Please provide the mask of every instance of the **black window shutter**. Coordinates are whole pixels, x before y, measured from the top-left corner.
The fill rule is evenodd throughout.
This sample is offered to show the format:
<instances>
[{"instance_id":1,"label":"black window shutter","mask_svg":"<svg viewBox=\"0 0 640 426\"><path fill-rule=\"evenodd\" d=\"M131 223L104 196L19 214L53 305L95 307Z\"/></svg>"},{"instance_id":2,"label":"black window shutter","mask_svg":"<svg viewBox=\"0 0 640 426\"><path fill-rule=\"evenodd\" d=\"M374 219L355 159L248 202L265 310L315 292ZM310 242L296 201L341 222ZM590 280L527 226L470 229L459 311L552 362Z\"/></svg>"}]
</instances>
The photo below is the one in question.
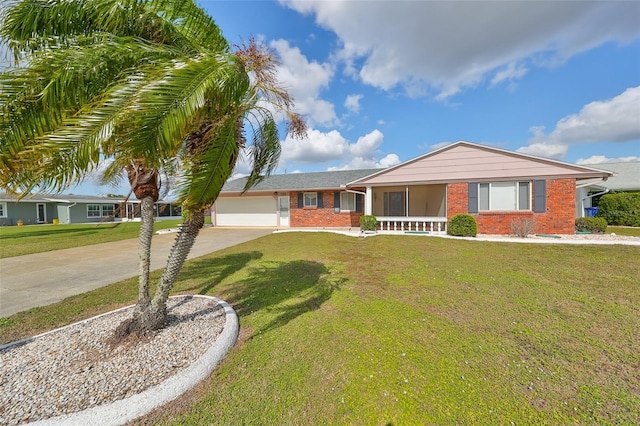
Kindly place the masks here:
<instances>
[{"instance_id":1,"label":"black window shutter","mask_svg":"<svg viewBox=\"0 0 640 426\"><path fill-rule=\"evenodd\" d=\"M323 201L322 192L317 192L317 207L319 208L323 208Z\"/></svg>"},{"instance_id":2,"label":"black window shutter","mask_svg":"<svg viewBox=\"0 0 640 426\"><path fill-rule=\"evenodd\" d=\"M538 213L542 213L546 212L546 180L534 180L534 212Z\"/></svg>"},{"instance_id":3,"label":"black window shutter","mask_svg":"<svg viewBox=\"0 0 640 426\"><path fill-rule=\"evenodd\" d=\"M478 205L479 207L478 198L478 188L479 186L477 182L470 182L468 185L468 213L478 213Z\"/></svg>"},{"instance_id":4,"label":"black window shutter","mask_svg":"<svg viewBox=\"0 0 640 426\"><path fill-rule=\"evenodd\" d=\"M303 208L303 193L298 193L298 201L297 199L298 208Z\"/></svg>"},{"instance_id":5,"label":"black window shutter","mask_svg":"<svg viewBox=\"0 0 640 426\"><path fill-rule=\"evenodd\" d=\"M363 212L363 200L364 196L361 194L357 194L355 195L356 199L356 212Z\"/></svg>"},{"instance_id":6,"label":"black window shutter","mask_svg":"<svg viewBox=\"0 0 640 426\"><path fill-rule=\"evenodd\" d=\"M341 206L340 201L340 192L334 192L334 211L335 209L338 213L339 211Z\"/></svg>"}]
</instances>

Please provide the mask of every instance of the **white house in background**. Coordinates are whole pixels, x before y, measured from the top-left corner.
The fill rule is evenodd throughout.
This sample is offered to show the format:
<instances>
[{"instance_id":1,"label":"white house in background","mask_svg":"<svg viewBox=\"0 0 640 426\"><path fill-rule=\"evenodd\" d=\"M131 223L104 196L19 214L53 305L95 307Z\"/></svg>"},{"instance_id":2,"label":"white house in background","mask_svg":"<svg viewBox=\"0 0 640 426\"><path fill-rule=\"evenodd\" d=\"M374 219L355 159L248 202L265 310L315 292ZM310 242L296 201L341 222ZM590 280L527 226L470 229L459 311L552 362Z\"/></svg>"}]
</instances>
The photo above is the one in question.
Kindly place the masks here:
<instances>
[{"instance_id":1,"label":"white house in background","mask_svg":"<svg viewBox=\"0 0 640 426\"><path fill-rule=\"evenodd\" d=\"M609 171L615 174L605 180L589 180L577 186L576 217L583 217L586 215L585 208L589 208L593 206L593 202L594 197L600 196L612 191L617 192L636 192L640 191L640 161L633 162L602 163L597 165L598 168Z\"/></svg>"}]
</instances>

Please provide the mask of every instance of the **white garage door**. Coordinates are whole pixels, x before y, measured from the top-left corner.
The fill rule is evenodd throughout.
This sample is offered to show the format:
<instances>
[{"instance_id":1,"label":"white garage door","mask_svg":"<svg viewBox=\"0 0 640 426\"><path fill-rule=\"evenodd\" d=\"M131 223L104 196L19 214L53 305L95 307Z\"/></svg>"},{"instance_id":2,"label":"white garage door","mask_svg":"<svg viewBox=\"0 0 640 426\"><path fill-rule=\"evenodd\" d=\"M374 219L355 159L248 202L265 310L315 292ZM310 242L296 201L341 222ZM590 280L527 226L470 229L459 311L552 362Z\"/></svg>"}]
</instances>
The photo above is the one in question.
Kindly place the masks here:
<instances>
[{"instance_id":1,"label":"white garage door","mask_svg":"<svg viewBox=\"0 0 640 426\"><path fill-rule=\"evenodd\" d=\"M217 226L277 226L277 207L275 198L270 196L261 197L243 197L219 198L216 202L216 222Z\"/></svg>"}]
</instances>

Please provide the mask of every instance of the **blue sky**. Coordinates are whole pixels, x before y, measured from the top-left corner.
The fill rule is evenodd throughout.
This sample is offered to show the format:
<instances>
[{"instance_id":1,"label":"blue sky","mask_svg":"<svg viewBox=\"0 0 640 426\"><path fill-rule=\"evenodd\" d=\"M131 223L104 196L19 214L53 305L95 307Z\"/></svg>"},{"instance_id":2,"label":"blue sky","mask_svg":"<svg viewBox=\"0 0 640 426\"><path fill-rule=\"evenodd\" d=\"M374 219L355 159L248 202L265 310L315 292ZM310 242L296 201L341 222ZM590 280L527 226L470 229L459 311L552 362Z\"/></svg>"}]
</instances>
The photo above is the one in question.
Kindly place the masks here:
<instances>
[{"instance_id":1,"label":"blue sky","mask_svg":"<svg viewBox=\"0 0 640 426\"><path fill-rule=\"evenodd\" d=\"M278 173L392 166L461 139L573 163L594 164L610 161L640 161L640 1L581 2L577 1L463 1L447 2L425 1L345 1L341 0L223 1L202 0L198 3L212 16L230 42L239 43L255 36L280 56L280 80L293 96L298 111L306 116L310 128L307 140L298 141L285 138ZM97 188L87 183L70 192L98 193L113 192L110 188ZM235 175L247 173L249 165L239 162Z\"/></svg>"},{"instance_id":2,"label":"blue sky","mask_svg":"<svg viewBox=\"0 0 640 426\"><path fill-rule=\"evenodd\" d=\"M386 166L405 161L451 142L465 140L575 163L640 160L640 2L502 2L332 1L235 2L206 0L200 3L222 28L225 36L234 43L255 35L280 55L283 71L280 76L293 95L300 112L307 116L311 130L306 141L285 140L279 172L305 171ZM246 172L246 165L240 164L238 172Z\"/></svg>"}]
</instances>

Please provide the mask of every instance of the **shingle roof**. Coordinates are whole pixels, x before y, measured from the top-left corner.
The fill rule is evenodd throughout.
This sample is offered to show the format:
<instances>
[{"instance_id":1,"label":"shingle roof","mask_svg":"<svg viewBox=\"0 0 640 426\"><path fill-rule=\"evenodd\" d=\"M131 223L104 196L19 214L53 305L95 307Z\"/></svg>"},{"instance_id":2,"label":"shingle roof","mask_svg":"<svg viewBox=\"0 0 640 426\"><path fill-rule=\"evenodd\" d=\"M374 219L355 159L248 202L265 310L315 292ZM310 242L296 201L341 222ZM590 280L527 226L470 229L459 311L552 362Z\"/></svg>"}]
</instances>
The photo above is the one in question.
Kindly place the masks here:
<instances>
[{"instance_id":1,"label":"shingle roof","mask_svg":"<svg viewBox=\"0 0 640 426\"><path fill-rule=\"evenodd\" d=\"M617 175L610 177L604 182L599 183L598 185L603 186L611 190L624 191L640 191L640 161L635 162L604 163L596 165L598 168L614 172Z\"/></svg>"},{"instance_id":2,"label":"shingle roof","mask_svg":"<svg viewBox=\"0 0 640 426\"><path fill-rule=\"evenodd\" d=\"M276 191L299 190L315 190L338 189L343 185L374 173L381 169L363 169L361 170L353 170L320 172L300 173L280 174L267 176L264 180L253 187L249 191ZM248 178L244 177L227 182L222 189L222 193L242 192Z\"/></svg>"},{"instance_id":3,"label":"shingle roof","mask_svg":"<svg viewBox=\"0 0 640 426\"><path fill-rule=\"evenodd\" d=\"M95 202L106 203L118 203L124 201L124 197L111 197L87 195L54 194L31 194L33 195L28 195L21 199L20 202L55 202L72 203L76 202L87 203ZM18 197L16 196L5 193L0 193L0 201L6 201L13 202L18 201Z\"/></svg>"}]
</instances>

